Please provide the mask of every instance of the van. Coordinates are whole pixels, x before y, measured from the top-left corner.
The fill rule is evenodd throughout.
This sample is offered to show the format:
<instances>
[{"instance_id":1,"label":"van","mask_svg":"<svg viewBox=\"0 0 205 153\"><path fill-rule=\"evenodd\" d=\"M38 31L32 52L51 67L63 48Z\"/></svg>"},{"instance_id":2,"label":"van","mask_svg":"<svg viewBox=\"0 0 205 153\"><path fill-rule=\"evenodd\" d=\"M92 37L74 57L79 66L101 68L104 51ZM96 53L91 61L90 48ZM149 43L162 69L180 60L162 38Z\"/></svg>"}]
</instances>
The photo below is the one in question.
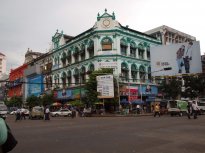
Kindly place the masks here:
<instances>
[{"instance_id":1,"label":"van","mask_svg":"<svg viewBox=\"0 0 205 153\"><path fill-rule=\"evenodd\" d=\"M177 115L182 116L186 114L187 112L187 107L188 103L187 101L179 100L169 100L167 104L168 113L172 116Z\"/></svg>"},{"instance_id":2,"label":"van","mask_svg":"<svg viewBox=\"0 0 205 153\"><path fill-rule=\"evenodd\" d=\"M37 106L33 107L31 111L30 110L29 118L32 119L36 118L41 119L45 118L44 117L44 108L40 106Z\"/></svg>"},{"instance_id":3,"label":"van","mask_svg":"<svg viewBox=\"0 0 205 153\"><path fill-rule=\"evenodd\" d=\"M205 110L205 98L199 98L196 102L196 104L200 111L200 114L204 114Z\"/></svg>"}]
</instances>

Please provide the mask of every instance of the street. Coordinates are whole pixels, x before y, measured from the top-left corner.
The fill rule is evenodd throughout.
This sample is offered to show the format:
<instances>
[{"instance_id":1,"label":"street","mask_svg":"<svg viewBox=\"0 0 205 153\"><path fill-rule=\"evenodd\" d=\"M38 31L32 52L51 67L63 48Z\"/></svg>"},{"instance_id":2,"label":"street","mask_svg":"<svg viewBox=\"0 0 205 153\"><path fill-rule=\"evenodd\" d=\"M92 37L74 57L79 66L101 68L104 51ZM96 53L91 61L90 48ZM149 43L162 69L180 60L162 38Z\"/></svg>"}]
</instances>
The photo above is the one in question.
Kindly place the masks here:
<instances>
[{"instance_id":1,"label":"street","mask_svg":"<svg viewBox=\"0 0 205 153\"><path fill-rule=\"evenodd\" d=\"M167 116L155 117L151 116L129 117L91 117L79 118L59 117L53 118L49 121L39 120L23 120L16 122L14 120L14 116L10 116L6 119L13 133L18 141L18 144L11 153L106 153L133 153L137 152L142 153L205 153L205 115L201 115L195 120L193 119L189 120L186 116L182 117L173 117Z\"/></svg>"}]
</instances>

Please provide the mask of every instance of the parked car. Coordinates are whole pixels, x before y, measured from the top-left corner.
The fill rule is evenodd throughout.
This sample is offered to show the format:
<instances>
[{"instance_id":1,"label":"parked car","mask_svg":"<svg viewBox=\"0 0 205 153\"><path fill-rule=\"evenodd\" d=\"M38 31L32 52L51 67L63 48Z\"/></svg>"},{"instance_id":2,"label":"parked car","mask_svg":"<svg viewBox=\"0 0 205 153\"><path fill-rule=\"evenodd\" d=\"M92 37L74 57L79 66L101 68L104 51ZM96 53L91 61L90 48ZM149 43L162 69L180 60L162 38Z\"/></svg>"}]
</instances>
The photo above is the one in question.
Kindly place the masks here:
<instances>
[{"instance_id":1,"label":"parked car","mask_svg":"<svg viewBox=\"0 0 205 153\"><path fill-rule=\"evenodd\" d=\"M27 116L29 116L30 113L28 109L22 108L20 109L20 113L25 112L23 113ZM10 115L15 115L17 111L18 110L14 110L10 112Z\"/></svg>"},{"instance_id":2,"label":"parked car","mask_svg":"<svg viewBox=\"0 0 205 153\"><path fill-rule=\"evenodd\" d=\"M57 111L55 111L50 113L52 117L65 116L71 116L72 115L72 111L71 111L68 109L61 109Z\"/></svg>"},{"instance_id":3,"label":"parked car","mask_svg":"<svg viewBox=\"0 0 205 153\"><path fill-rule=\"evenodd\" d=\"M33 107L29 115L30 120L31 119L35 118L42 119L44 118L44 108L40 106L37 106Z\"/></svg>"}]
</instances>

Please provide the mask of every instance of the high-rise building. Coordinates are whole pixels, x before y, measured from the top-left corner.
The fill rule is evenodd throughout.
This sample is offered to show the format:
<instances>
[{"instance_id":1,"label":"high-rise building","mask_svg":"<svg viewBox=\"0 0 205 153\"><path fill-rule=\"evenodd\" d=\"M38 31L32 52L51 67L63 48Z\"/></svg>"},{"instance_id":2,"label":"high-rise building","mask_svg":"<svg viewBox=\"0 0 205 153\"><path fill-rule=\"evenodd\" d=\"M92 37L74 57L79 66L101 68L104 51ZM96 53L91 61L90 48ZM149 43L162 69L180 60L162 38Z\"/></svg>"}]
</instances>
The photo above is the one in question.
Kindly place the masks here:
<instances>
[{"instance_id":1,"label":"high-rise building","mask_svg":"<svg viewBox=\"0 0 205 153\"><path fill-rule=\"evenodd\" d=\"M6 56L2 53L0 53L0 76L3 76L1 75L6 73Z\"/></svg>"},{"instance_id":2,"label":"high-rise building","mask_svg":"<svg viewBox=\"0 0 205 153\"><path fill-rule=\"evenodd\" d=\"M177 43L183 43L185 42L196 41L196 38L195 37L185 33L177 30L173 28L166 26L167 25L162 25L162 26L155 28L145 32L145 33L155 37L160 40L162 41L162 45L165 45Z\"/></svg>"}]
</instances>

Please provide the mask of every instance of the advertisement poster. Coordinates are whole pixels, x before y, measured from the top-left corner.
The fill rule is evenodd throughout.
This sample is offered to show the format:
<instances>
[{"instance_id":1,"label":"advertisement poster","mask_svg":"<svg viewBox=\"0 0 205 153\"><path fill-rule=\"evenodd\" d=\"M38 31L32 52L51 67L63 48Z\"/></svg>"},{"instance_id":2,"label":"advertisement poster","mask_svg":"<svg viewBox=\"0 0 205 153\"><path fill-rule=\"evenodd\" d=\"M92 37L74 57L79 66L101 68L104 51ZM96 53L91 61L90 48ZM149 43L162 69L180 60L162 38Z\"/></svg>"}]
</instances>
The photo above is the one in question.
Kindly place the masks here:
<instances>
[{"instance_id":1,"label":"advertisement poster","mask_svg":"<svg viewBox=\"0 0 205 153\"><path fill-rule=\"evenodd\" d=\"M30 78L28 78L28 96L32 95L39 96L43 90L43 85L42 81L43 83L43 79L42 75L37 75L37 76Z\"/></svg>"},{"instance_id":2,"label":"advertisement poster","mask_svg":"<svg viewBox=\"0 0 205 153\"><path fill-rule=\"evenodd\" d=\"M150 54L151 52L151 62L152 76L169 76L185 74L190 74L201 73L202 71L201 55L200 50L200 45L198 41L193 41L195 42L190 42L174 44L159 46L155 47L151 47ZM172 70L165 70L163 69L168 67L172 68L170 69Z\"/></svg>"},{"instance_id":3,"label":"advertisement poster","mask_svg":"<svg viewBox=\"0 0 205 153\"><path fill-rule=\"evenodd\" d=\"M97 81L97 86L98 98L113 98L114 96L114 86L113 79L113 75L101 75L103 76L98 76L96 77Z\"/></svg>"}]
</instances>

